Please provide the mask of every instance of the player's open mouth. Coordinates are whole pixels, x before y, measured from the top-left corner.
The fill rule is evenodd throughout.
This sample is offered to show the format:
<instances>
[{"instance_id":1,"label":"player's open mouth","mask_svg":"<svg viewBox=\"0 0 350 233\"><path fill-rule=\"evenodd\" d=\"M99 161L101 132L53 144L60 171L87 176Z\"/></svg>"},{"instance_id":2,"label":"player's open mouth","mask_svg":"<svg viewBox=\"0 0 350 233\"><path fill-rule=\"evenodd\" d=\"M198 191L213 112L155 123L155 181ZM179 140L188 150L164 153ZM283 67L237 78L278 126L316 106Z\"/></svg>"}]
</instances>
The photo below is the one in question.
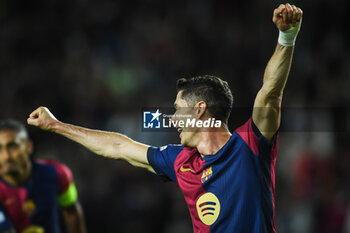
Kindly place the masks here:
<instances>
[{"instance_id":1,"label":"player's open mouth","mask_svg":"<svg viewBox=\"0 0 350 233\"><path fill-rule=\"evenodd\" d=\"M14 167L14 163L12 162L6 162L5 165L6 168L9 168Z\"/></svg>"}]
</instances>

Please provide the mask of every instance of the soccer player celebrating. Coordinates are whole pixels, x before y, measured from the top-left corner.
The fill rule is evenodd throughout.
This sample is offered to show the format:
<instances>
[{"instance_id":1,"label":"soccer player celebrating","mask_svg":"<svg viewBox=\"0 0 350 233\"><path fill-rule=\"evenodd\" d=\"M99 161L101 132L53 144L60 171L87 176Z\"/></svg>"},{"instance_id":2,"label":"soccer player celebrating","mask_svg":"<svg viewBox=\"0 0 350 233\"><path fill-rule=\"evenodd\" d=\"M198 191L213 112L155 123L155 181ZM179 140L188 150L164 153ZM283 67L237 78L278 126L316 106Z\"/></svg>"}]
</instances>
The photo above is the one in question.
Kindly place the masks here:
<instances>
[{"instance_id":1,"label":"soccer player celebrating","mask_svg":"<svg viewBox=\"0 0 350 233\"><path fill-rule=\"evenodd\" d=\"M0 120L0 233L60 233L59 222L58 205L62 207L64 219L67 227L70 233L85 233L84 221L81 208L77 200L77 191L73 181L72 173L65 165L53 160L43 159L39 159L35 161L30 157L33 149L33 145L23 124L14 120Z\"/></svg>"},{"instance_id":2,"label":"soccer player celebrating","mask_svg":"<svg viewBox=\"0 0 350 233\"><path fill-rule=\"evenodd\" d=\"M191 115L194 119L203 121L213 118L221 120L223 124L219 128L205 129L197 127L177 127L180 133L181 145L170 145L162 147L149 146L135 141L122 134L88 129L64 123L56 119L46 107L40 107L31 113L28 119L28 124L62 135L81 144L97 154L107 157L125 160L135 166L145 168L169 180L176 182L183 194L191 215L194 232L233 232L266 233L275 232L275 219L274 196L275 184L274 179L277 148L277 138L276 133L280 124L280 110L283 91L289 74L294 48L295 41L300 28L302 16L302 9L288 3L281 5L273 11L273 21L279 30L278 44L265 70L262 87L256 97L251 118L231 134L228 129L228 120L232 106L233 98L227 82L213 76L204 76L178 80L177 87L178 91L175 103L176 111L172 121L182 120L179 114Z\"/></svg>"}]
</instances>

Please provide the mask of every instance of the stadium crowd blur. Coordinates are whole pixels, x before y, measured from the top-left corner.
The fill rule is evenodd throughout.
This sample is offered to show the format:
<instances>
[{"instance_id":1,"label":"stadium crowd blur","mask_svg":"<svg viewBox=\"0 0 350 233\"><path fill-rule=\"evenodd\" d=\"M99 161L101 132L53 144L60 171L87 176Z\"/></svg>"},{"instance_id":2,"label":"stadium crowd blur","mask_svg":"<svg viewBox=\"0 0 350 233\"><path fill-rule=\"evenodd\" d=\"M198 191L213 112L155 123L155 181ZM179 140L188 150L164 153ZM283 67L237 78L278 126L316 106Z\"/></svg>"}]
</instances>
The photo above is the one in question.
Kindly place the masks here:
<instances>
[{"instance_id":1,"label":"stadium crowd blur","mask_svg":"<svg viewBox=\"0 0 350 233\"><path fill-rule=\"evenodd\" d=\"M235 98L230 124L231 130L248 120L250 111L242 111L252 106L256 94L262 83L263 72L276 44L278 33L271 20L273 9L282 2L268 1L190 0L186 1L136 0L123 1L111 0L90 1L86 0L45 0L20 1L0 0L0 118L15 118L24 122L31 111L41 105L46 106L62 121L92 128L121 132L136 140L157 146L179 142L178 133L142 132L142 109L146 107L172 107L176 94L175 85L177 78L211 74L221 77L229 82ZM341 233L350 232L350 168L349 123L350 55L347 11L350 7L349 1L343 0L291 1L304 10L304 21L297 41L293 64L283 101L286 113L282 116L276 172L276 224L279 233ZM88 150L62 137L28 126L36 148L34 156L55 158L67 164L73 171L86 218L88 231L93 233L176 232L192 232L190 217L182 195L173 183L164 183L154 175L120 161L116 161L92 155Z\"/></svg>"}]
</instances>

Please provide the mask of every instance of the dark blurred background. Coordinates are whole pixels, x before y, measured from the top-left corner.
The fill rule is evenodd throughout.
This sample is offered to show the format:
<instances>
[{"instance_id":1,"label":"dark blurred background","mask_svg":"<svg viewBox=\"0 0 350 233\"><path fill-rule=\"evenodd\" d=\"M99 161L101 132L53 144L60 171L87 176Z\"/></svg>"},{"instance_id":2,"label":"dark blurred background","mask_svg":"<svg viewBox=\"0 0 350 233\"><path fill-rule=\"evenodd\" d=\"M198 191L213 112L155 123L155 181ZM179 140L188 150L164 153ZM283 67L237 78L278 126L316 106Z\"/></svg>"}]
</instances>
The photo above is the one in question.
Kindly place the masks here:
<instances>
[{"instance_id":1,"label":"dark blurred background","mask_svg":"<svg viewBox=\"0 0 350 233\"><path fill-rule=\"evenodd\" d=\"M278 32L271 20L273 10L282 2L250 0L240 1L218 0L189 0L185 1L139 0L120 1L116 0L40 0L22 1L0 0L0 118L17 118L24 123L31 111L41 105L46 106L62 121L92 128L121 132L136 140L157 146L179 142L177 133L143 132L141 119L143 107L171 107L176 96L175 83L178 78L207 74L216 75L228 81L235 96L235 102L230 124L231 131L247 120L250 114L238 114L240 107L251 107L257 92L262 84L263 71L276 45ZM302 8L304 12L303 24L297 41L293 65L284 95L283 106L294 110L292 114L284 114L280 137L280 146L276 169L276 218L278 233L341 233L350 232L349 182L350 178L349 115L350 62L349 43L349 0L311 0L290 2ZM173 183L164 183L156 176L122 162L95 156L81 146L59 136L28 127L36 148L35 156L55 158L67 164L73 171L90 233L181 232L192 232L190 217L182 195ZM308 115L302 110L319 108L321 113L311 110Z\"/></svg>"}]
</instances>

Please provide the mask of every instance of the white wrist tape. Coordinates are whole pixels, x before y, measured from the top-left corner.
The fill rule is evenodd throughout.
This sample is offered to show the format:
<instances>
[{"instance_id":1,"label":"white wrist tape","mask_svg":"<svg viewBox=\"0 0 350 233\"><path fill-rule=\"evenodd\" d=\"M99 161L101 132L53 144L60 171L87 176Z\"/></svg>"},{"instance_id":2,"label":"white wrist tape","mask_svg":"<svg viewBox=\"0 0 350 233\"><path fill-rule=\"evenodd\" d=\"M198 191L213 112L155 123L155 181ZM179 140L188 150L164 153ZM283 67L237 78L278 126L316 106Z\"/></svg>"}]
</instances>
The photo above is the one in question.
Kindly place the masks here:
<instances>
[{"instance_id":1,"label":"white wrist tape","mask_svg":"<svg viewBox=\"0 0 350 233\"><path fill-rule=\"evenodd\" d=\"M285 31L279 31L278 43L283 46L290 47L295 45L295 42L299 31L301 26L301 19L300 21L296 23L296 26L289 29Z\"/></svg>"}]
</instances>

